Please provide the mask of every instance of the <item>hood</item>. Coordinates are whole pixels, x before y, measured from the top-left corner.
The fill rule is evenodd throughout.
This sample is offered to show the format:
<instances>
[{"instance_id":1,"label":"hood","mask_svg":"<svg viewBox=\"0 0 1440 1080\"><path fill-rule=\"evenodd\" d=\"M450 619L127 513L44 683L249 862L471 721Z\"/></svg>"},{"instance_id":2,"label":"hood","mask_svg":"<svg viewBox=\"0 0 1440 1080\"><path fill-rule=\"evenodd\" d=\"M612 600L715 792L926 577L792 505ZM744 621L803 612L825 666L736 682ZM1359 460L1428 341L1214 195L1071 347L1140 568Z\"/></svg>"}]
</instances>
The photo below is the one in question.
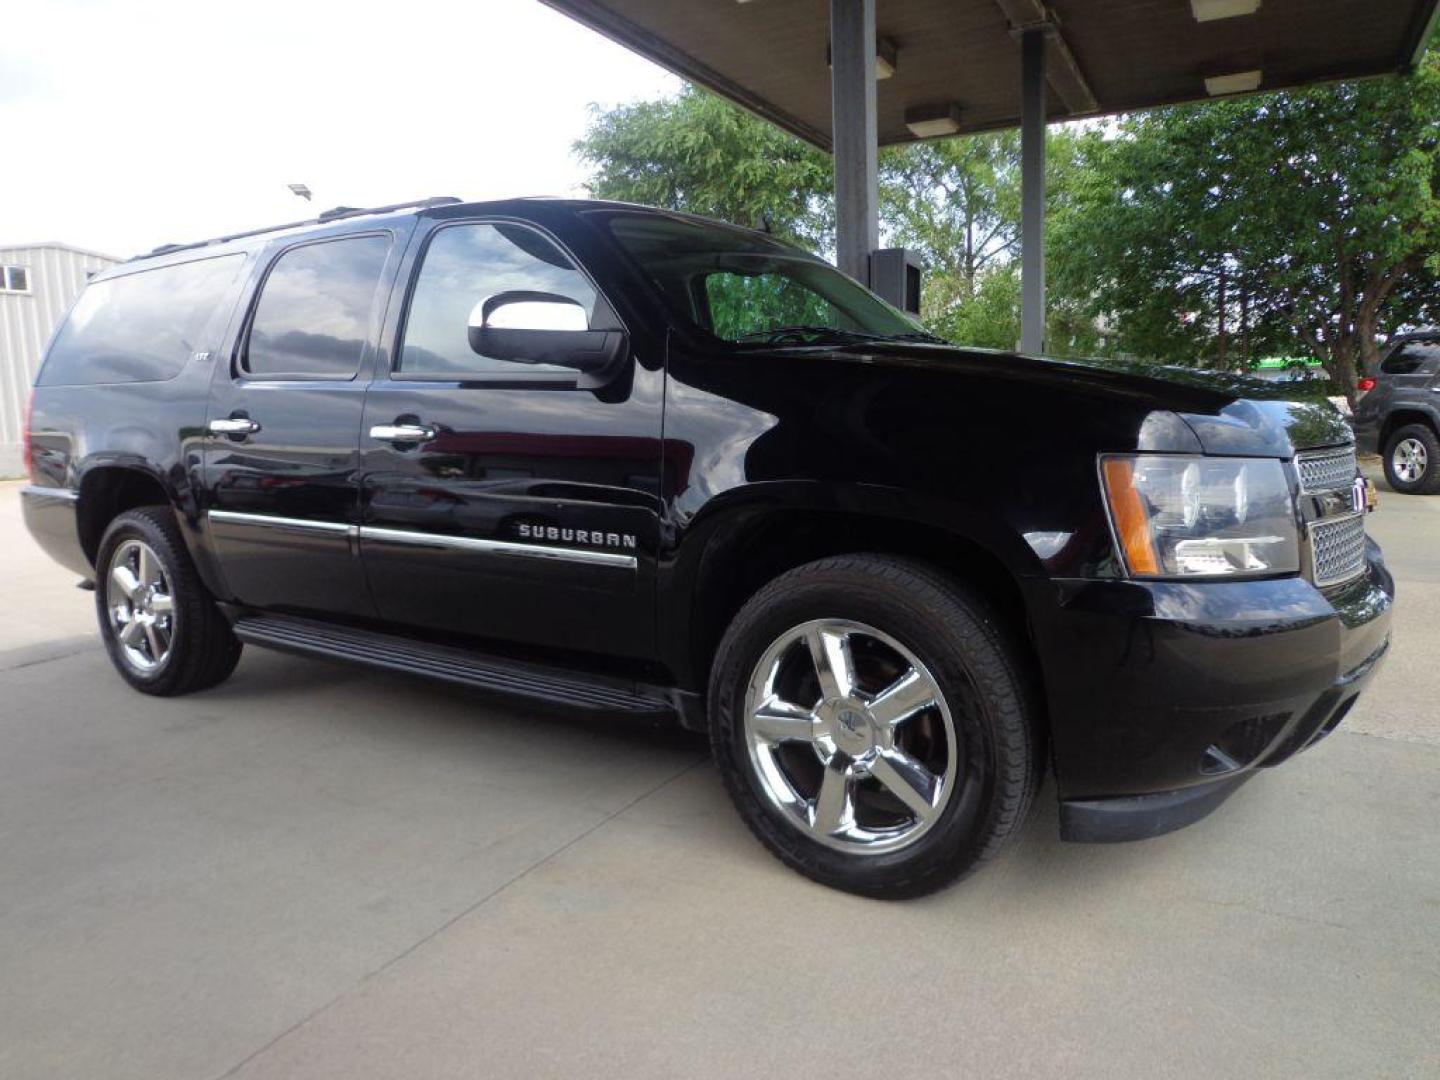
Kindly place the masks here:
<instances>
[{"instance_id":1,"label":"hood","mask_svg":"<svg viewBox=\"0 0 1440 1080\"><path fill-rule=\"evenodd\" d=\"M1289 457L1299 450L1349 444L1354 438L1349 424L1336 407L1321 395L1239 374L1099 359L1063 360L996 351L906 342L866 342L822 350L842 360L1008 379L1072 391L1078 396L1103 395L1142 401L1155 412L1153 428L1159 432L1189 429L1184 439L1207 454ZM1174 437L1167 437L1168 449L1178 449Z\"/></svg>"}]
</instances>

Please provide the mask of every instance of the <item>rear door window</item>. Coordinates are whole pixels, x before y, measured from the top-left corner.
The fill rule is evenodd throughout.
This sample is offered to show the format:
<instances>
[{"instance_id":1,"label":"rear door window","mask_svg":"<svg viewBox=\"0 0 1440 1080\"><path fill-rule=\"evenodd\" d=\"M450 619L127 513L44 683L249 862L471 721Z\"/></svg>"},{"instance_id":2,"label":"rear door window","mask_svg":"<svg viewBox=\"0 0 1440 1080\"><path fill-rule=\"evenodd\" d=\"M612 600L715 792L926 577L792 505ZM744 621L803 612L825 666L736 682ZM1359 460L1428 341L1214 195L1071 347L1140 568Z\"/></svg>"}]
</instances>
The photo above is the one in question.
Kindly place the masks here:
<instances>
[{"instance_id":1,"label":"rear door window","mask_svg":"<svg viewBox=\"0 0 1440 1080\"><path fill-rule=\"evenodd\" d=\"M244 255L234 254L145 270L89 284L56 336L38 380L40 385L68 385L160 381L175 377L193 353L210 348L211 323L244 261Z\"/></svg>"},{"instance_id":2,"label":"rear door window","mask_svg":"<svg viewBox=\"0 0 1440 1080\"><path fill-rule=\"evenodd\" d=\"M266 277L255 308L241 365L243 373L256 378L286 377L348 379L355 376L366 347L374 335L380 280L391 242L389 235L375 234L305 244L288 249L277 258Z\"/></svg>"}]
</instances>

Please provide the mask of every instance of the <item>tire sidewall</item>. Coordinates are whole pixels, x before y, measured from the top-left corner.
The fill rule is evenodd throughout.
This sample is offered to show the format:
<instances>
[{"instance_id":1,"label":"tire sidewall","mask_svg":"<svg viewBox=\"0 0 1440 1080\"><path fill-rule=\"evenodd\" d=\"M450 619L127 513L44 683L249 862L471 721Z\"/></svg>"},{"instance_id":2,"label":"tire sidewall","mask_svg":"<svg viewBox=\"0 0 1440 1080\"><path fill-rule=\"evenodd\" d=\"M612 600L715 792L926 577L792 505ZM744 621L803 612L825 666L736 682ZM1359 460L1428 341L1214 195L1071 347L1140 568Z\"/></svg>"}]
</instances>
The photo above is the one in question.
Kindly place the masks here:
<instances>
[{"instance_id":1,"label":"tire sidewall","mask_svg":"<svg viewBox=\"0 0 1440 1080\"><path fill-rule=\"evenodd\" d=\"M122 677L135 688L154 693L176 681L178 672L183 671L190 646L187 605L190 601L187 581L178 562L177 554L169 536L142 513L129 512L117 517L104 534L97 555L96 603L101 635L112 662ZM161 562L173 602L172 613L171 648L163 663L152 672L143 672L133 667L126 658L111 621L108 602L109 575L114 554L125 542L132 539L144 542Z\"/></svg>"},{"instance_id":2,"label":"tire sidewall","mask_svg":"<svg viewBox=\"0 0 1440 1080\"><path fill-rule=\"evenodd\" d=\"M721 646L711 693L712 740L730 789L748 823L761 839L795 868L825 882L872 895L900 894L954 862L959 852L966 861L978 860L994 831L998 807L995 793L999 764L989 696L969 664L988 648L1000 655L963 605L954 610L972 624L961 640L954 640L953 624L918 608L906 596L852 580L828 582L820 579L804 592L769 601L764 590L737 616ZM763 792L751 760L743 716L750 675L767 647L785 631L819 617L847 619L883 630L909 649L931 670L947 702L958 738L957 769L964 780L954 790L940 820L912 844L898 850L876 854L844 853L815 842L794 826ZM959 689L968 685L976 710L972 713Z\"/></svg>"},{"instance_id":3,"label":"tire sidewall","mask_svg":"<svg viewBox=\"0 0 1440 1080\"><path fill-rule=\"evenodd\" d=\"M1402 494L1430 494L1435 492L1440 485L1440 481L1437 477L1437 468L1440 464L1436 457L1440 455L1440 441L1429 427L1419 424L1409 424L1394 432L1385 446L1383 465L1387 481L1394 490ZM1396 474L1394 467L1394 455L1399 444L1408 439L1415 439L1424 445L1427 455L1425 470L1419 479L1414 481L1405 481Z\"/></svg>"}]
</instances>

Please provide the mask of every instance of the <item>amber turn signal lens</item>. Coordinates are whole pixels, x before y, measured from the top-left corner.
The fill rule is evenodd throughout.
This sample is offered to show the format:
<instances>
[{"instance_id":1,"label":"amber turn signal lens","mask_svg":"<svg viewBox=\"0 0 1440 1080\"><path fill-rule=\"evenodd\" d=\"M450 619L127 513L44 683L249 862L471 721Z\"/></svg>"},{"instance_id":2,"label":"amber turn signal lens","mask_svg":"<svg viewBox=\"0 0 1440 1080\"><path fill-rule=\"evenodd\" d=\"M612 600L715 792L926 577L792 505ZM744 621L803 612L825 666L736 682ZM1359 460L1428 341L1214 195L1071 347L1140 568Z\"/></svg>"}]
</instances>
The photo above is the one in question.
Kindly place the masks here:
<instances>
[{"instance_id":1,"label":"amber turn signal lens","mask_svg":"<svg viewBox=\"0 0 1440 1080\"><path fill-rule=\"evenodd\" d=\"M1134 462L1123 458L1106 458L1102 463L1106 490L1117 535L1130 571L1134 574L1155 575L1160 571L1159 561L1154 545L1144 504L1134 484Z\"/></svg>"}]
</instances>

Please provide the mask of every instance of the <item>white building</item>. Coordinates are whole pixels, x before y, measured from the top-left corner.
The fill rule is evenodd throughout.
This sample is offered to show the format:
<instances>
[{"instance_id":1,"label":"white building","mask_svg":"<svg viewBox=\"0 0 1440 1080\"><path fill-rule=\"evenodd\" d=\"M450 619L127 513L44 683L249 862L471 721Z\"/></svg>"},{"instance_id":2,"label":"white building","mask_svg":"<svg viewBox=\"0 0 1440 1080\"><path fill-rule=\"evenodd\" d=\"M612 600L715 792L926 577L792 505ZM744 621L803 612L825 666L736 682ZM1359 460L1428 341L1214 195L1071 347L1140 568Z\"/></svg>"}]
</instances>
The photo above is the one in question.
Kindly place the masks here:
<instances>
[{"instance_id":1,"label":"white building","mask_svg":"<svg viewBox=\"0 0 1440 1080\"><path fill-rule=\"evenodd\" d=\"M0 248L0 478L21 475L22 439L25 408L42 353L55 326L71 305L90 275L117 263L117 259L61 243L43 243Z\"/></svg>"}]
</instances>

